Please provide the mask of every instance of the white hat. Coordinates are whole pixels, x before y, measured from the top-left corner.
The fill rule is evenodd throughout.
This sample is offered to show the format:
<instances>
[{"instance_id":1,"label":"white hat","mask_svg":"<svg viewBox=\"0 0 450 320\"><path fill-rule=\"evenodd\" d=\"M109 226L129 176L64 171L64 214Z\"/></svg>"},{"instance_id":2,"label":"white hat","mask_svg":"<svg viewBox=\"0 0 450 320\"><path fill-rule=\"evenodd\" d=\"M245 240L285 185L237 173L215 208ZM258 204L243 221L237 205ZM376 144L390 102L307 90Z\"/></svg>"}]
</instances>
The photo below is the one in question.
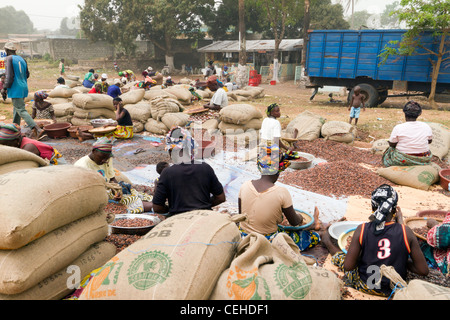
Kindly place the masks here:
<instances>
[{"instance_id":1,"label":"white hat","mask_svg":"<svg viewBox=\"0 0 450 320\"><path fill-rule=\"evenodd\" d=\"M102 78L105 79L107 79L107 74L103 73L105 74L102 74Z\"/></svg>"},{"instance_id":2,"label":"white hat","mask_svg":"<svg viewBox=\"0 0 450 320\"><path fill-rule=\"evenodd\" d=\"M114 79L114 84L121 84L121 80L119 79Z\"/></svg>"},{"instance_id":3,"label":"white hat","mask_svg":"<svg viewBox=\"0 0 450 320\"><path fill-rule=\"evenodd\" d=\"M14 44L13 42L7 42L4 46L5 51L7 49L12 51L16 51L17 49Z\"/></svg>"},{"instance_id":4,"label":"white hat","mask_svg":"<svg viewBox=\"0 0 450 320\"><path fill-rule=\"evenodd\" d=\"M147 69L148 71L152 71L153 69L150 65Z\"/></svg>"},{"instance_id":5,"label":"white hat","mask_svg":"<svg viewBox=\"0 0 450 320\"><path fill-rule=\"evenodd\" d=\"M128 82L127 81L127 78L126 77L122 77L121 81L124 83Z\"/></svg>"}]
</instances>

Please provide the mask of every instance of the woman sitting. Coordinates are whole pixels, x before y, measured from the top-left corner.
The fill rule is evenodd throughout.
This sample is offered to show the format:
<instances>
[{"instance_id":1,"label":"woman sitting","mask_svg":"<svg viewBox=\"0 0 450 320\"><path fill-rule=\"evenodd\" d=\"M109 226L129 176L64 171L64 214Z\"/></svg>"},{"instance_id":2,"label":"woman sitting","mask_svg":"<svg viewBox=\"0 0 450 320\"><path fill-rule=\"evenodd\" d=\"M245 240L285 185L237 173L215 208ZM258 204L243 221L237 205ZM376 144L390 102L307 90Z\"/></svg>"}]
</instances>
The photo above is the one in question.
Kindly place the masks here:
<instances>
[{"instance_id":1,"label":"woman sitting","mask_svg":"<svg viewBox=\"0 0 450 320\"><path fill-rule=\"evenodd\" d=\"M272 240L279 232L284 232L288 234L302 251L315 246L320 242L320 238L319 234L311 229L319 230L321 224L319 220L319 211L315 207L314 219L315 223L307 229L296 231L286 231L278 226L283 222L284 215L292 226L300 226L303 222L303 217L297 214L293 207L293 202L289 191L284 187L275 185L280 173L288 167L284 164L277 161L272 162L268 162L258 161L258 168L262 175L260 179L245 182L240 189L238 201L239 213L243 213L247 214L248 220L240 223L239 227L242 237L246 236L251 232L255 232L264 235L268 240Z\"/></svg>"},{"instance_id":2,"label":"woman sitting","mask_svg":"<svg viewBox=\"0 0 450 320\"><path fill-rule=\"evenodd\" d=\"M422 114L422 109L420 105L414 101L410 101L404 106L403 110L406 122L395 126L390 136L389 141L390 146L383 155L383 163L386 167L393 166L406 166L425 165L431 163L432 155L428 145L432 143L433 135L432 130L429 125L423 122L416 121L418 117Z\"/></svg>"},{"instance_id":3,"label":"woman sitting","mask_svg":"<svg viewBox=\"0 0 450 320\"><path fill-rule=\"evenodd\" d=\"M425 276L429 273L427 264L416 237L411 229L403 224L403 219L401 211L397 206L398 196L395 190L390 185L381 185L372 194L371 202L373 214L369 218L370 222L359 225L355 231L346 254L334 245L327 230L321 232L322 241L329 251L332 257L332 263L345 273L345 284L361 292L386 297L391 294L392 290L389 278L382 277L379 285L374 281L380 273L381 265L392 266L401 277L406 281L407 269L419 275Z\"/></svg>"},{"instance_id":4,"label":"woman sitting","mask_svg":"<svg viewBox=\"0 0 450 320\"><path fill-rule=\"evenodd\" d=\"M33 119L50 119L56 122L56 118L52 104L44 100L48 97L48 94L42 91L39 91L34 94L34 103L32 107L32 115L31 115Z\"/></svg>"},{"instance_id":5,"label":"woman sitting","mask_svg":"<svg viewBox=\"0 0 450 320\"><path fill-rule=\"evenodd\" d=\"M44 159L49 161L50 165L66 164L65 160L62 156L56 149L49 145L43 143L39 141L22 136L21 132L21 128L16 124L5 124L1 123L0 126L0 144L8 146L13 147L19 148L32 153Z\"/></svg>"},{"instance_id":6,"label":"woman sitting","mask_svg":"<svg viewBox=\"0 0 450 320\"><path fill-rule=\"evenodd\" d=\"M74 165L80 167L96 171L104 177L106 182L116 184L120 186L119 182L115 179L116 173L113 166L113 156L112 152L113 140L106 137L104 137L97 140L93 145L91 153L78 160ZM134 214L152 211L153 205L151 201L152 197L144 193L141 193L129 186L129 193L120 192L115 194L112 188L108 189L109 199L112 201L117 201L127 206L128 212Z\"/></svg>"},{"instance_id":7,"label":"woman sitting","mask_svg":"<svg viewBox=\"0 0 450 320\"><path fill-rule=\"evenodd\" d=\"M83 86L90 89L91 88L92 88L95 82L94 75L95 71L94 69L90 69L88 73L85 74L83 82Z\"/></svg>"},{"instance_id":8,"label":"woman sitting","mask_svg":"<svg viewBox=\"0 0 450 320\"><path fill-rule=\"evenodd\" d=\"M118 139L132 139L134 134L133 129L133 124L131 116L128 110L124 108L122 98L118 97L112 100L116 111L116 120L118 123L116 131L113 132L114 137Z\"/></svg>"}]
</instances>

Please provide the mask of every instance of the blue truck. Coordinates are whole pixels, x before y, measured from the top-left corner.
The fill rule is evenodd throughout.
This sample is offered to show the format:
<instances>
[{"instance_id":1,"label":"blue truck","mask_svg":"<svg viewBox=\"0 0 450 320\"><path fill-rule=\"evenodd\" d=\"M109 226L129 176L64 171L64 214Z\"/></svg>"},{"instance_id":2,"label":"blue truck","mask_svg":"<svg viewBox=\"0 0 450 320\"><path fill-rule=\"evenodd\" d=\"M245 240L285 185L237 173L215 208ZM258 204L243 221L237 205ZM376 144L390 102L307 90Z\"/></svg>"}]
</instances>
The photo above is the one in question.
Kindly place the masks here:
<instances>
[{"instance_id":1,"label":"blue truck","mask_svg":"<svg viewBox=\"0 0 450 320\"><path fill-rule=\"evenodd\" d=\"M335 86L346 87L349 92L349 98L353 93L353 88L357 85L361 87L361 92L367 97L367 107L375 107L383 103L387 98L401 95L389 95L389 90L399 90L406 93L401 96L423 95L427 96L430 92L431 86L432 65L429 59L438 59L433 55L426 55L426 49L418 48L417 54L409 56L390 56L383 65L380 55L386 45L392 46L389 41L400 41L406 30L316 30L309 32L306 51L305 74L309 80L306 86L315 89L311 101L319 89L325 86ZM437 83L436 94L450 92L450 59L442 62ZM432 32L427 32L421 35L421 45L437 53L441 38L433 37ZM450 37L446 37L446 50L450 50ZM443 59L450 56L448 51Z\"/></svg>"}]
</instances>

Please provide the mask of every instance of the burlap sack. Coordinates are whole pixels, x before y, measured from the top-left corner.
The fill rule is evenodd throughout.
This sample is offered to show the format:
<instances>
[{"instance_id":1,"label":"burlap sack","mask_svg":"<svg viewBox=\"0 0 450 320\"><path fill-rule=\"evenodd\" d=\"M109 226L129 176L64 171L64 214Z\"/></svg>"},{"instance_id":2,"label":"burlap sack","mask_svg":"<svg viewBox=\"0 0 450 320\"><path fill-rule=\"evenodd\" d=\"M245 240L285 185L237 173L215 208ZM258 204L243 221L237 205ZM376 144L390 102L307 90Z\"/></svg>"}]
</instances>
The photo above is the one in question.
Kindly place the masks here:
<instances>
[{"instance_id":1,"label":"burlap sack","mask_svg":"<svg viewBox=\"0 0 450 320\"><path fill-rule=\"evenodd\" d=\"M179 112L177 113L165 113L161 120L166 126L166 127L170 129L177 126L183 127L186 126L189 120L189 115L184 113Z\"/></svg>"},{"instance_id":2,"label":"burlap sack","mask_svg":"<svg viewBox=\"0 0 450 320\"><path fill-rule=\"evenodd\" d=\"M133 126L133 132L135 133L139 133L145 130L144 125L145 124L140 121L134 120L132 120Z\"/></svg>"},{"instance_id":3,"label":"burlap sack","mask_svg":"<svg viewBox=\"0 0 450 320\"><path fill-rule=\"evenodd\" d=\"M156 75L151 78L157 82L155 83L159 86L162 85L164 76L162 75L164 74L158 73Z\"/></svg>"},{"instance_id":4,"label":"burlap sack","mask_svg":"<svg viewBox=\"0 0 450 320\"><path fill-rule=\"evenodd\" d=\"M305 111L300 114L286 126L286 133L288 137L293 137L296 128L298 131L297 139L301 140L312 141L319 138L322 127L326 120L319 115L309 111Z\"/></svg>"},{"instance_id":5,"label":"burlap sack","mask_svg":"<svg viewBox=\"0 0 450 320\"><path fill-rule=\"evenodd\" d=\"M71 115L67 116L61 117L56 117L56 123L63 123L65 122L72 123L72 119L74 117Z\"/></svg>"},{"instance_id":6,"label":"burlap sack","mask_svg":"<svg viewBox=\"0 0 450 320\"><path fill-rule=\"evenodd\" d=\"M147 100L151 101L158 98L168 98L175 99L176 101L177 97L176 96L170 93L165 90L161 89L152 89L145 92L144 99Z\"/></svg>"},{"instance_id":7,"label":"burlap sack","mask_svg":"<svg viewBox=\"0 0 450 320\"><path fill-rule=\"evenodd\" d=\"M108 203L108 197L104 180L101 175L94 171L69 165L62 166L51 166L28 170L22 170L8 173L0 176L0 222L0 250L13 249L18 249L54 230L69 223L98 211Z\"/></svg>"},{"instance_id":8,"label":"burlap sack","mask_svg":"<svg viewBox=\"0 0 450 320\"><path fill-rule=\"evenodd\" d=\"M55 117L63 117L71 115L73 115L75 111L75 106L72 102L68 102L68 103L59 104L55 104L53 105Z\"/></svg>"},{"instance_id":9,"label":"burlap sack","mask_svg":"<svg viewBox=\"0 0 450 320\"><path fill-rule=\"evenodd\" d=\"M265 96L265 92L264 88L260 87L247 86L242 89L250 93L250 95L253 99L257 99L262 98Z\"/></svg>"},{"instance_id":10,"label":"burlap sack","mask_svg":"<svg viewBox=\"0 0 450 320\"><path fill-rule=\"evenodd\" d=\"M121 300L206 300L210 295L220 275L229 265L236 249L236 245L240 238L240 233L234 220L227 215L211 211L193 211L168 218L159 224L142 238L118 254L105 265L103 270L92 279L84 290L80 298L82 300L110 299ZM104 283L106 278L110 279L110 283Z\"/></svg>"},{"instance_id":11,"label":"burlap sack","mask_svg":"<svg viewBox=\"0 0 450 320\"><path fill-rule=\"evenodd\" d=\"M216 119L209 119L203 122L199 121L194 121L191 125L192 129L197 130L201 130L214 131L218 129L219 121Z\"/></svg>"},{"instance_id":12,"label":"burlap sack","mask_svg":"<svg viewBox=\"0 0 450 320\"><path fill-rule=\"evenodd\" d=\"M79 277L78 281L82 280L94 270L102 266L116 254L116 247L111 243L103 241L94 244L78 257L65 267L41 281L36 285L22 293L10 295L0 294L0 300L59 300L65 298L77 288L77 283L73 282L77 278L74 272L78 272Z\"/></svg>"},{"instance_id":13,"label":"burlap sack","mask_svg":"<svg viewBox=\"0 0 450 320\"><path fill-rule=\"evenodd\" d=\"M355 127L347 122L339 121L329 121L324 123L321 129L321 135L327 140L335 141L339 142L348 143L352 143L355 137L356 131Z\"/></svg>"},{"instance_id":14,"label":"burlap sack","mask_svg":"<svg viewBox=\"0 0 450 320\"><path fill-rule=\"evenodd\" d=\"M211 97L210 92L209 92L202 90L199 89L195 90L196 93L200 95L202 99L212 98ZM229 94L228 97L230 97Z\"/></svg>"},{"instance_id":15,"label":"burlap sack","mask_svg":"<svg viewBox=\"0 0 450 320\"><path fill-rule=\"evenodd\" d=\"M165 113L176 113L182 111L182 107L181 105L177 100L164 98L166 99L159 98L152 101L151 110L151 115L154 120L162 121L161 120Z\"/></svg>"},{"instance_id":16,"label":"burlap sack","mask_svg":"<svg viewBox=\"0 0 450 320\"><path fill-rule=\"evenodd\" d=\"M215 300L285 300L340 299L340 293L341 283L333 273L326 274L330 277L312 277L310 270L301 255L298 248L290 237L284 233L279 233L271 243L262 235L255 233L251 233L240 242L236 255L228 269L224 271L217 282L210 299Z\"/></svg>"},{"instance_id":17,"label":"burlap sack","mask_svg":"<svg viewBox=\"0 0 450 320\"><path fill-rule=\"evenodd\" d=\"M146 123L144 127L146 131L158 135L165 135L168 133L169 129L165 124L160 121L155 120L151 118L150 118Z\"/></svg>"},{"instance_id":18,"label":"burlap sack","mask_svg":"<svg viewBox=\"0 0 450 320\"><path fill-rule=\"evenodd\" d=\"M76 118L78 117L73 117L70 119L70 123L75 126L91 126L90 120L86 119Z\"/></svg>"},{"instance_id":19,"label":"burlap sack","mask_svg":"<svg viewBox=\"0 0 450 320\"><path fill-rule=\"evenodd\" d=\"M47 101L53 105L61 104L65 104L70 103L72 99L70 98L47 98L46 101Z\"/></svg>"},{"instance_id":20,"label":"burlap sack","mask_svg":"<svg viewBox=\"0 0 450 320\"><path fill-rule=\"evenodd\" d=\"M229 101L238 101L238 99L236 95L235 96L234 92L227 92L227 94Z\"/></svg>"},{"instance_id":21,"label":"burlap sack","mask_svg":"<svg viewBox=\"0 0 450 320\"><path fill-rule=\"evenodd\" d=\"M248 91L250 90L238 89L240 90L235 90L233 91L236 96L240 96L244 97L248 99L252 97L252 92Z\"/></svg>"},{"instance_id":22,"label":"burlap sack","mask_svg":"<svg viewBox=\"0 0 450 320\"><path fill-rule=\"evenodd\" d=\"M65 75L66 78L73 81L79 81L80 79L80 77L79 76L71 75Z\"/></svg>"},{"instance_id":23,"label":"burlap sack","mask_svg":"<svg viewBox=\"0 0 450 320\"><path fill-rule=\"evenodd\" d=\"M428 282L421 280L415 279L411 280L405 288L397 289L394 294L393 300L450 300L450 289L445 287L441 286Z\"/></svg>"},{"instance_id":24,"label":"burlap sack","mask_svg":"<svg viewBox=\"0 0 450 320\"><path fill-rule=\"evenodd\" d=\"M131 104L135 104L141 101L144 97L145 93L145 89L144 89L138 88L140 89L133 89L119 96L122 100L124 105Z\"/></svg>"},{"instance_id":25,"label":"burlap sack","mask_svg":"<svg viewBox=\"0 0 450 320\"><path fill-rule=\"evenodd\" d=\"M78 93L79 92L72 88L69 88L71 89L61 87L57 87L48 93L49 97L52 98L71 98L73 95Z\"/></svg>"},{"instance_id":26,"label":"burlap sack","mask_svg":"<svg viewBox=\"0 0 450 320\"><path fill-rule=\"evenodd\" d=\"M253 130L260 130L262 125L262 119L253 119L248 122L248 123L240 125L227 123L223 121L220 122L218 126L219 130L224 134L230 134L241 133L242 131Z\"/></svg>"},{"instance_id":27,"label":"burlap sack","mask_svg":"<svg viewBox=\"0 0 450 320\"><path fill-rule=\"evenodd\" d=\"M433 138L432 142L429 146L430 150L434 156L438 157L442 160L447 154L450 150L450 129L442 124L436 123L426 122L431 127L433 134Z\"/></svg>"},{"instance_id":28,"label":"burlap sack","mask_svg":"<svg viewBox=\"0 0 450 320\"><path fill-rule=\"evenodd\" d=\"M128 104L123 107L130 113L130 115L132 120L136 120L142 122L144 125L150 117L151 119L151 103L147 102L139 102L136 104Z\"/></svg>"},{"instance_id":29,"label":"burlap sack","mask_svg":"<svg viewBox=\"0 0 450 320\"><path fill-rule=\"evenodd\" d=\"M91 245L104 239L108 233L108 225L106 221L106 215L103 210L65 225L51 232L19 249L13 250L0 250L0 264L2 268L0 275L0 293L9 295L22 293L36 285L41 281L65 267L88 249Z\"/></svg>"},{"instance_id":30,"label":"burlap sack","mask_svg":"<svg viewBox=\"0 0 450 320\"><path fill-rule=\"evenodd\" d=\"M82 93L86 94L92 89L87 88L83 86L77 86L79 87L76 87L73 89L77 91L77 93Z\"/></svg>"},{"instance_id":31,"label":"burlap sack","mask_svg":"<svg viewBox=\"0 0 450 320\"><path fill-rule=\"evenodd\" d=\"M375 154L379 154L380 155L384 154L384 153L389 146L389 144L388 139L380 139L378 140L377 140L372 143L372 147L371 151Z\"/></svg>"},{"instance_id":32,"label":"burlap sack","mask_svg":"<svg viewBox=\"0 0 450 320\"><path fill-rule=\"evenodd\" d=\"M84 94L78 93L73 95L73 102L76 107L83 109L91 109L106 108L115 111L113 103L113 99L111 96L103 94Z\"/></svg>"},{"instance_id":33,"label":"burlap sack","mask_svg":"<svg viewBox=\"0 0 450 320\"><path fill-rule=\"evenodd\" d=\"M399 185L407 186L423 190L428 190L431 185L439 181L439 174L440 167L433 163L429 165L420 166L393 166L386 168L381 168L376 171L381 176Z\"/></svg>"},{"instance_id":34,"label":"burlap sack","mask_svg":"<svg viewBox=\"0 0 450 320\"><path fill-rule=\"evenodd\" d=\"M82 86L82 82L78 81L70 80L66 80L66 85L71 88L76 88L74 87Z\"/></svg>"},{"instance_id":35,"label":"burlap sack","mask_svg":"<svg viewBox=\"0 0 450 320\"><path fill-rule=\"evenodd\" d=\"M18 148L0 145L0 175L15 171L26 169L30 169L47 166L49 164L45 160L38 156L30 152Z\"/></svg>"},{"instance_id":36,"label":"burlap sack","mask_svg":"<svg viewBox=\"0 0 450 320\"><path fill-rule=\"evenodd\" d=\"M176 99L182 103L182 104L186 105L191 103L192 95L188 89L180 86L174 86L164 89L164 90L169 93L172 94L178 98Z\"/></svg>"},{"instance_id":37,"label":"burlap sack","mask_svg":"<svg viewBox=\"0 0 450 320\"><path fill-rule=\"evenodd\" d=\"M240 125L241 124L247 124L250 120L255 119L262 119L263 117L262 113L255 107L251 105L247 104L233 104L225 107L220 110L219 115L219 119L227 123L236 124Z\"/></svg>"},{"instance_id":38,"label":"burlap sack","mask_svg":"<svg viewBox=\"0 0 450 320\"><path fill-rule=\"evenodd\" d=\"M83 109L76 107L74 107L74 111L73 116L80 119L88 120L105 118L106 119L114 119L115 121L116 116L115 112L108 108Z\"/></svg>"}]
</instances>

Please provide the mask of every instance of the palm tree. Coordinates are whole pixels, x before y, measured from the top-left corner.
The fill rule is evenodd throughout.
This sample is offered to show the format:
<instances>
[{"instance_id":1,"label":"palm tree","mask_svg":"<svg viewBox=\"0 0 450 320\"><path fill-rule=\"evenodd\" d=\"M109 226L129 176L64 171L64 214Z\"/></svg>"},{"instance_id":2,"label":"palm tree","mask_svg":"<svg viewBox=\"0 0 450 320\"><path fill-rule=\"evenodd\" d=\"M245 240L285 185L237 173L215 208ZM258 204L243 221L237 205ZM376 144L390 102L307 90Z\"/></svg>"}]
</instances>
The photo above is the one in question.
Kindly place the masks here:
<instances>
[{"instance_id":1,"label":"palm tree","mask_svg":"<svg viewBox=\"0 0 450 320\"><path fill-rule=\"evenodd\" d=\"M359 1L357 0L339 0L339 3L344 5L344 11L347 12L351 7L351 29L354 29L354 11L355 3Z\"/></svg>"}]
</instances>

